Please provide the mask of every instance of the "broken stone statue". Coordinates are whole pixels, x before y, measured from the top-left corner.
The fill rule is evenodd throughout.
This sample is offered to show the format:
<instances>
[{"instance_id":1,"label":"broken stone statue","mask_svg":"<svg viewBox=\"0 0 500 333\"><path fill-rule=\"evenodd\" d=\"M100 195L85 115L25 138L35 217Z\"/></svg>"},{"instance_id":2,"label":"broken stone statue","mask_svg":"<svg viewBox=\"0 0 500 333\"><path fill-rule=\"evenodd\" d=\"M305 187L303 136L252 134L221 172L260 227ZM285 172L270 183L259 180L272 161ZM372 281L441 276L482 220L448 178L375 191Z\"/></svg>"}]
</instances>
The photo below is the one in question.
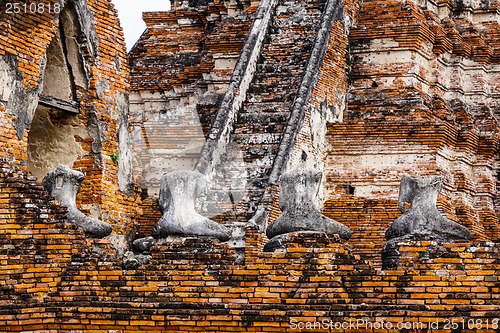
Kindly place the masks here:
<instances>
[{"instance_id":1,"label":"broken stone statue","mask_svg":"<svg viewBox=\"0 0 500 333\"><path fill-rule=\"evenodd\" d=\"M398 208L403 214L393 222L384 235L388 241L382 252L383 261L384 267L393 267L396 263L399 256L396 243L401 241L416 240L434 240L440 242L448 242L456 240L470 240L472 236L471 232L465 227L457 223L450 220L439 211L436 206L437 198L443 186L444 176L433 176L427 177L403 175L400 186L398 204ZM405 203L409 203L412 206L405 210Z\"/></svg>"},{"instance_id":2,"label":"broken stone statue","mask_svg":"<svg viewBox=\"0 0 500 333\"><path fill-rule=\"evenodd\" d=\"M195 171L181 170L168 173L162 177L159 195L159 205L162 210L163 215L153 228L152 236L157 239L166 237L170 235L185 236L207 236L217 238L222 241L226 241L230 239L230 233L228 229L222 225L203 216L196 212L195 207L195 200L206 188L206 179L202 174Z\"/></svg>"},{"instance_id":3,"label":"broken stone statue","mask_svg":"<svg viewBox=\"0 0 500 333\"><path fill-rule=\"evenodd\" d=\"M77 226L84 231L85 235L92 238L102 238L112 233L112 227L108 223L89 217L82 213L76 206L76 196L81 188L81 183L85 177L82 172L70 169L67 165L59 165L58 168L46 174L43 180L44 189L64 206L68 208L68 222Z\"/></svg>"},{"instance_id":4,"label":"broken stone statue","mask_svg":"<svg viewBox=\"0 0 500 333\"><path fill-rule=\"evenodd\" d=\"M279 248L283 248L288 238L288 233L301 231L308 232L320 232L328 234L337 234L343 239L349 239L352 233L348 227L321 214L314 202L318 194L320 183L322 176L321 172L309 169L302 165L297 168L290 171L282 175L281 179L279 205L283 213L273 222L267 227L266 234L270 240L265 246L264 251L269 252Z\"/></svg>"},{"instance_id":5,"label":"broken stone statue","mask_svg":"<svg viewBox=\"0 0 500 333\"><path fill-rule=\"evenodd\" d=\"M472 238L471 232L465 227L457 223L450 220L441 213L439 211L436 206L437 198L443 186L444 176L433 176L427 177L403 175L400 187L398 203L398 208L403 214L393 222L385 234L386 239L389 240L408 235L417 234L421 236L429 236L433 238L438 238L446 241L459 239L468 240ZM405 208L405 202L412 204L407 211Z\"/></svg>"}]
</instances>

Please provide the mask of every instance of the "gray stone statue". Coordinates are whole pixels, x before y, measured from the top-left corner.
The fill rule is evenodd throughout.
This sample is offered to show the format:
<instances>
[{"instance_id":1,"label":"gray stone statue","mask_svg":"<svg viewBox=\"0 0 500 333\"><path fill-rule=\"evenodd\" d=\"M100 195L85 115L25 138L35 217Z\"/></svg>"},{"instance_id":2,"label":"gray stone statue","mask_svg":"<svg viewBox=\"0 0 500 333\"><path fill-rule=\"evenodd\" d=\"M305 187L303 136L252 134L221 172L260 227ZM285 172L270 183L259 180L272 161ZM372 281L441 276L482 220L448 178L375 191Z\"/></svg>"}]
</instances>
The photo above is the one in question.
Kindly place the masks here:
<instances>
[{"instance_id":1,"label":"gray stone statue","mask_svg":"<svg viewBox=\"0 0 500 333\"><path fill-rule=\"evenodd\" d=\"M386 240L389 240L409 235L419 235L421 238L427 236L433 239L441 239L446 241L462 239L463 240L470 240L472 236L471 232L465 227L457 223L450 220L438 211L436 204L438 195L443 186L444 176L435 176L425 177L404 175L401 181L399 195L398 206L403 215L396 219L385 233ZM410 203L411 205L407 211L405 208L405 203Z\"/></svg>"},{"instance_id":2,"label":"gray stone statue","mask_svg":"<svg viewBox=\"0 0 500 333\"><path fill-rule=\"evenodd\" d=\"M185 235L206 236L215 237L222 241L226 241L230 239L230 233L228 229L222 225L203 216L196 212L195 207L195 199L206 189L206 179L202 174L194 171L183 170L170 172L162 177L159 195L159 205L162 210L163 215L153 228L152 236L155 238L162 238L171 235Z\"/></svg>"},{"instance_id":3,"label":"gray stone statue","mask_svg":"<svg viewBox=\"0 0 500 333\"><path fill-rule=\"evenodd\" d=\"M270 251L276 248L282 247L285 235L291 232L306 231L322 232L329 234L337 234L344 239L348 239L352 236L350 229L342 224L327 217L321 214L314 202L318 194L320 183L322 176L321 172L308 169L302 165L297 168L283 174L281 179L279 205L283 213L273 222L267 228L266 233L270 241L266 246L264 251Z\"/></svg>"},{"instance_id":4,"label":"gray stone statue","mask_svg":"<svg viewBox=\"0 0 500 333\"><path fill-rule=\"evenodd\" d=\"M81 188L81 183L85 177L82 172L70 169L67 165L59 165L58 168L46 174L43 180L44 189L64 206L68 208L68 222L77 226L84 231L85 235L92 238L102 238L112 233L112 227L108 223L89 217L82 213L76 206L76 196Z\"/></svg>"}]
</instances>

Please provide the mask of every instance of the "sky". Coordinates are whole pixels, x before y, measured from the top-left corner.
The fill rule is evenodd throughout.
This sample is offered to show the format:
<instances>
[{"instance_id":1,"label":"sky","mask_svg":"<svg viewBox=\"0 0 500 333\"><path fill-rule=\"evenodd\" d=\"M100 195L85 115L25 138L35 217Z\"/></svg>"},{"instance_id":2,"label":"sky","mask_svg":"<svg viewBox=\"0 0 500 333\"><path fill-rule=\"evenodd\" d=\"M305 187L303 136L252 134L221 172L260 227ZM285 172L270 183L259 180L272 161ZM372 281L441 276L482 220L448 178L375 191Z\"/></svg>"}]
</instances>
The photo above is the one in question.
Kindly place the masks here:
<instances>
[{"instance_id":1,"label":"sky","mask_svg":"<svg viewBox=\"0 0 500 333\"><path fill-rule=\"evenodd\" d=\"M123 28L128 52L146 28L146 26L142 19L142 12L151 11L165 11L170 9L170 2L167 0L112 0L113 3L118 12L121 24Z\"/></svg>"}]
</instances>

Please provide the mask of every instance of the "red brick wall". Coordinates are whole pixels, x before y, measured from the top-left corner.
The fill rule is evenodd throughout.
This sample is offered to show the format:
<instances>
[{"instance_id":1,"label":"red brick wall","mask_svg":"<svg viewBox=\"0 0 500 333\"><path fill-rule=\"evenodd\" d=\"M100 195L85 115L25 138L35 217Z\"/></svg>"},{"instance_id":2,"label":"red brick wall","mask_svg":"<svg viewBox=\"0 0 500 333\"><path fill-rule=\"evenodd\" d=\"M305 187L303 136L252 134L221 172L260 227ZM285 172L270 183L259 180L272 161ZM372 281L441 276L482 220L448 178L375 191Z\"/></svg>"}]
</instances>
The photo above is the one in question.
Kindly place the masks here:
<instances>
[{"instance_id":1,"label":"red brick wall","mask_svg":"<svg viewBox=\"0 0 500 333\"><path fill-rule=\"evenodd\" d=\"M445 184L437 206L451 219L467 226L478 240L498 240L497 181L498 124L495 118L498 111L498 105L494 92L497 85L498 63L489 53L498 46L491 38L497 34L499 24L495 20L485 23L479 19L480 11L495 11L495 5L484 4L470 12L470 18L465 10L456 3L450 3L451 12L447 13L445 3L438 3L438 12L428 5L419 6L411 1L366 1L361 4L356 26L351 31L349 45L351 65L349 93L343 122L328 125L325 165L326 181L326 200L338 208L347 200L359 200L361 207L385 200L397 201L399 182L403 173L424 175L445 174ZM363 225L352 225L353 245L365 239ZM333 218L351 214L348 208L339 210ZM481 69L487 63L492 72L470 70L468 66ZM354 191L354 195L347 194L349 185ZM374 253L380 250L381 240ZM385 207L392 211L395 205Z\"/></svg>"},{"instance_id":2,"label":"red brick wall","mask_svg":"<svg viewBox=\"0 0 500 333\"><path fill-rule=\"evenodd\" d=\"M52 292L56 291L67 267L78 253L82 255L88 250L84 234L65 222L67 215L67 209L55 203L34 177L27 176L26 172L20 171L2 162L0 169L0 303L4 306L10 305L23 307L31 302L42 302Z\"/></svg>"},{"instance_id":3,"label":"red brick wall","mask_svg":"<svg viewBox=\"0 0 500 333\"><path fill-rule=\"evenodd\" d=\"M174 170L192 170L204 140L210 128L232 73L232 68L238 57L251 24L256 7L248 7L248 3L229 4L218 1L209 1L208 3L183 7L175 4L170 11L146 13L142 16L148 28L130 52L129 57L131 72L131 107L134 156L134 178L136 183L148 189L150 195L157 195L162 175L166 172ZM235 4L239 11L235 11Z\"/></svg>"},{"instance_id":4,"label":"red brick wall","mask_svg":"<svg viewBox=\"0 0 500 333\"><path fill-rule=\"evenodd\" d=\"M92 206L98 207L98 217L112 224L115 233L125 234L133 229L131 222L137 214L137 199L118 192L117 165L109 156L119 153L118 142L118 124L120 117L127 119L128 106L123 106L127 98L129 71L122 31L113 5L107 0L93 0L88 2L88 9L93 15L93 22L98 40L98 52L93 56L88 45L81 49L82 55L89 62L89 88L76 86L77 96L81 112L79 116L81 123L87 126L90 113L95 110L102 129L102 165L96 165L96 157L91 148L94 139L74 137L84 152L76 161L72 167L85 173L86 177L77 200L78 205L85 210ZM59 15L48 12L48 5L54 6L56 1L38 1L45 5L43 13L30 13L6 14L5 1L2 5L2 28L0 32L0 56L14 58L18 63L17 73L6 79L6 86L20 80L25 93L36 98L41 80L47 48L57 28ZM6 160L26 171L28 129L18 138L13 123L24 110L7 110L3 104L0 107L1 126L0 155ZM101 91L99 87L103 84L108 88Z\"/></svg>"},{"instance_id":5,"label":"red brick wall","mask_svg":"<svg viewBox=\"0 0 500 333\"><path fill-rule=\"evenodd\" d=\"M71 249L73 256L57 266L42 260L16 277L20 283L33 279L47 281L51 288L40 282L34 288L21 284L16 288L4 283L0 300L0 328L7 331L50 330L61 332L72 330L87 332L118 330L125 332L137 331L192 332L294 332L293 325L298 322L320 322L325 319L340 323L361 320L391 324L421 322L424 329L437 322L443 327L445 320L482 320L483 324L498 319L498 295L499 247L489 243L474 244L464 243L438 245L430 242L413 242L400 244L401 259L399 268L391 270L375 270L368 261L361 260L347 243L320 235L294 235L285 252L261 253L258 247L262 245L259 233L248 229L245 262L237 261L235 254L227 245L219 245L207 240L189 239L181 243L163 243L155 246L151 263L135 270L123 270L119 261L110 261L89 252L77 237L72 244L41 247L44 237L32 237L31 244L39 249L37 255ZM17 254L5 252L5 245L19 242L3 228L0 274L7 282L19 268L14 262L27 259L27 251ZM495 332L490 325L484 332ZM316 328L310 332L329 332ZM41 297L40 290L47 290ZM56 238L52 244L60 244Z\"/></svg>"},{"instance_id":6,"label":"red brick wall","mask_svg":"<svg viewBox=\"0 0 500 333\"><path fill-rule=\"evenodd\" d=\"M32 93L36 90L40 79L40 73L42 69L43 57L39 56L44 53L54 35L54 31L56 27L55 23L51 14L47 13L36 15L27 15L22 12L15 14L7 14L7 1L1 1L2 8L0 14L1 23L0 36L0 56L5 59L10 55L9 61L17 63L18 74L2 84L11 86L14 92L15 88L22 89ZM13 126L13 120L17 119L16 115L11 113L6 114L6 101L0 106L1 116L1 128L3 140L0 143L1 153L3 158L9 160L25 169L26 168L27 132L21 133L21 137L18 137ZM41 3L54 5L55 1L41 1ZM14 89L12 82L7 82L14 79L18 80L17 84Z\"/></svg>"}]
</instances>

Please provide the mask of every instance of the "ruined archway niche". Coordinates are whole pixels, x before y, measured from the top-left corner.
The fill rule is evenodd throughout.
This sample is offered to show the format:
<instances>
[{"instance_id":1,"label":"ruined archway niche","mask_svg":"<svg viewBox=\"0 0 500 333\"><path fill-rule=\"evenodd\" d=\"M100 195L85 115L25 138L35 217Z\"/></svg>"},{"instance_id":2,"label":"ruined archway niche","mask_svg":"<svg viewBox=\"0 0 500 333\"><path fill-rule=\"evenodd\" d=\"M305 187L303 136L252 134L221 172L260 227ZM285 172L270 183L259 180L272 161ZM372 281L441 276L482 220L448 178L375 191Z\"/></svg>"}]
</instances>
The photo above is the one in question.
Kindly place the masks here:
<instances>
[{"instance_id":1,"label":"ruined archway niche","mask_svg":"<svg viewBox=\"0 0 500 333\"><path fill-rule=\"evenodd\" d=\"M60 164L73 165L77 158L83 155L84 151L75 138L88 138L88 133L86 127L82 122L78 114L79 110L77 101L78 88L87 90L88 82L76 38L81 34L77 16L74 8L70 1L60 14L59 27L47 50L47 61L43 77L43 86L40 101L35 111L28 137L28 170L40 179L44 177L46 173L56 168Z\"/></svg>"}]
</instances>

